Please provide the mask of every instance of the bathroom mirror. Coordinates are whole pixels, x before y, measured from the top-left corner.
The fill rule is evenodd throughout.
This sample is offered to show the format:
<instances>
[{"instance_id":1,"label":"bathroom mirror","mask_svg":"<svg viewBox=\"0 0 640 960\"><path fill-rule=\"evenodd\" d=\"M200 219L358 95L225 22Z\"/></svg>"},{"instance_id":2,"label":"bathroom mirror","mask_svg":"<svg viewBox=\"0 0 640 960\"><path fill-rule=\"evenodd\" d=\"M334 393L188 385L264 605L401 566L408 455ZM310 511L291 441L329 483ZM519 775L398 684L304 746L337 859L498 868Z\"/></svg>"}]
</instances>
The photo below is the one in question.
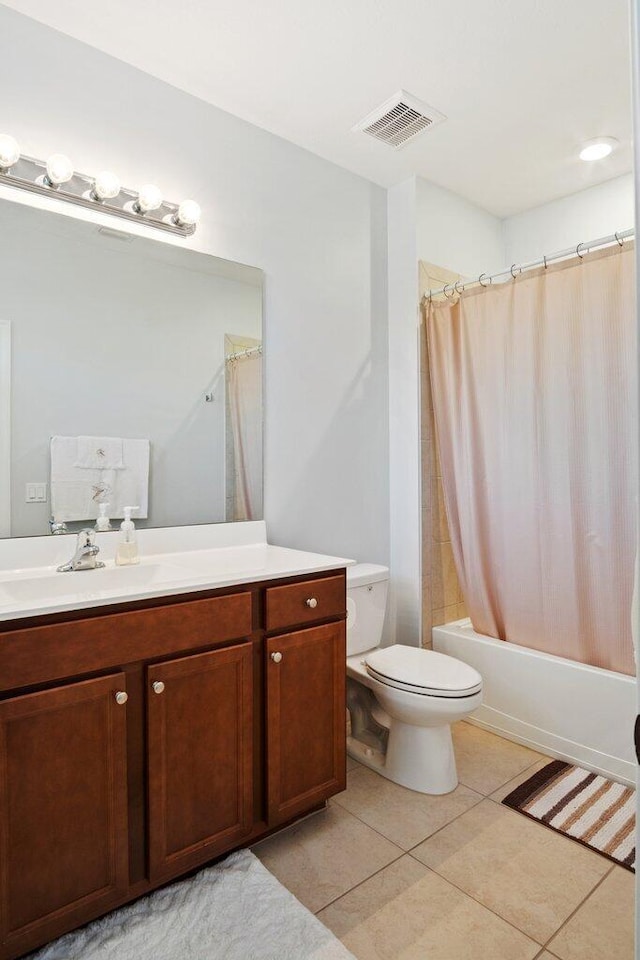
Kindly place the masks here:
<instances>
[{"instance_id":1,"label":"bathroom mirror","mask_svg":"<svg viewBox=\"0 0 640 960\"><path fill-rule=\"evenodd\" d=\"M0 201L0 536L33 536L49 533L52 513L71 530L95 522L100 500L117 499L125 477L140 466L137 490L145 501L137 517L140 528L262 518L262 274L261 270L17 203ZM79 458L72 443L95 437L97 455L106 457L102 465ZM52 438L65 438L65 474L55 460L52 476ZM90 504L78 504L76 481L94 490ZM127 452L137 440L147 462L137 467ZM117 526L120 510L111 506L107 509Z\"/></svg>"}]
</instances>

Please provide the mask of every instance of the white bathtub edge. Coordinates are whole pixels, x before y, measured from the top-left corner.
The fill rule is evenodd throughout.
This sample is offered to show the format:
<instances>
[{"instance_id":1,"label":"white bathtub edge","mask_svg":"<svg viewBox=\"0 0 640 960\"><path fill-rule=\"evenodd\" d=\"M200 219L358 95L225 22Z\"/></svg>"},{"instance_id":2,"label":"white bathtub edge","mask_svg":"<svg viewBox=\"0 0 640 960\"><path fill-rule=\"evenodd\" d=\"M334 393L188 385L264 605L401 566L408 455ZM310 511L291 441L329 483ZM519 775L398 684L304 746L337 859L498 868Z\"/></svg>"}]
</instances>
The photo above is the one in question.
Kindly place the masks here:
<instances>
[{"instance_id":1,"label":"white bathtub edge","mask_svg":"<svg viewBox=\"0 0 640 960\"><path fill-rule=\"evenodd\" d=\"M466 721L481 728L497 734L550 757L572 763L630 786L635 786L636 769L634 764L623 759L605 754L526 723L492 708L482 705Z\"/></svg>"},{"instance_id":2,"label":"white bathtub edge","mask_svg":"<svg viewBox=\"0 0 640 960\"><path fill-rule=\"evenodd\" d=\"M637 772L633 740L633 728L636 712L636 681L633 677L561 658L475 633L468 618L432 628L433 649L454 657L474 667L483 677L483 703L469 719L471 723L544 754L588 769L629 785L635 785Z\"/></svg>"}]
</instances>

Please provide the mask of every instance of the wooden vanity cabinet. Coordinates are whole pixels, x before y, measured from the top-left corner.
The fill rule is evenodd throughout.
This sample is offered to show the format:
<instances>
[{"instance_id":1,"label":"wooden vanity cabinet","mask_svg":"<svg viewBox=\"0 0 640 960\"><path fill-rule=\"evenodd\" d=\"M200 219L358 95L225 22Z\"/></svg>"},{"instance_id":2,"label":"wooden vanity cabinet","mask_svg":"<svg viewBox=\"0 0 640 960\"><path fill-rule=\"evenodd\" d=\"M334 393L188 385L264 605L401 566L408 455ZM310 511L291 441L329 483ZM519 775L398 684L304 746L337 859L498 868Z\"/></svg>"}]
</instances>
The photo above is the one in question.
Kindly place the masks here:
<instances>
[{"instance_id":1,"label":"wooden vanity cabinet","mask_svg":"<svg viewBox=\"0 0 640 960\"><path fill-rule=\"evenodd\" d=\"M285 822L306 811L346 787L345 694L345 622L337 622L270 638L266 642L267 707L267 777L268 821L273 825Z\"/></svg>"},{"instance_id":2,"label":"wooden vanity cabinet","mask_svg":"<svg viewBox=\"0 0 640 960\"><path fill-rule=\"evenodd\" d=\"M2 957L13 957L104 912L122 900L128 888L126 742L125 676L119 673L0 701L0 916Z\"/></svg>"},{"instance_id":3,"label":"wooden vanity cabinet","mask_svg":"<svg viewBox=\"0 0 640 960\"><path fill-rule=\"evenodd\" d=\"M312 810L345 786L345 640L346 582L343 570L303 578L133 604L110 611L106 608L0 626L0 960L11 960L233 849L262 837L276 826Z\"/></svg>"},{"instance_id":4,"label":"wooden vanity cabinet","mask_svg":"<svg viewBox=\"0 0 640 960\"><path fill-rule=\"evenodd\" d=\"M147 717L149 876L153 883L193 867L238 844L251 832L253 821L253 717L252 644L247 643L149 666L147 670Z\"/></svg>"}]
</instances>

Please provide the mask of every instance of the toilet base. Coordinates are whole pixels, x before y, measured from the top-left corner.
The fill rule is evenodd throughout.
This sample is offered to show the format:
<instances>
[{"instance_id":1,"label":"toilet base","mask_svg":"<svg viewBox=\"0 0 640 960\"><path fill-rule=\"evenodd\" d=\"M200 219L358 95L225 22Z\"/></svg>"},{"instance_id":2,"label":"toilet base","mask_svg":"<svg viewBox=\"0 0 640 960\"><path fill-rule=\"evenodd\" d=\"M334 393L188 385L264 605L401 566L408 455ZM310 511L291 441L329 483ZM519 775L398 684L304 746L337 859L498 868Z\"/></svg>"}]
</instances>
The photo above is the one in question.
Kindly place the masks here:
<instances>
[{"instance_id":1,"label":"toilet base","mask_svg":"<svg viewBox=\"0 0 640 960\"><path fill-rule=\"evenodd\" d=\"M457 788L458 782L450 724L422 727L404 723L393 719L390 725L386 754L351 736L347 738L347 753L354 759L396 783L418 792L433 795L443 795Z\"/></svg>"}]
</instances>

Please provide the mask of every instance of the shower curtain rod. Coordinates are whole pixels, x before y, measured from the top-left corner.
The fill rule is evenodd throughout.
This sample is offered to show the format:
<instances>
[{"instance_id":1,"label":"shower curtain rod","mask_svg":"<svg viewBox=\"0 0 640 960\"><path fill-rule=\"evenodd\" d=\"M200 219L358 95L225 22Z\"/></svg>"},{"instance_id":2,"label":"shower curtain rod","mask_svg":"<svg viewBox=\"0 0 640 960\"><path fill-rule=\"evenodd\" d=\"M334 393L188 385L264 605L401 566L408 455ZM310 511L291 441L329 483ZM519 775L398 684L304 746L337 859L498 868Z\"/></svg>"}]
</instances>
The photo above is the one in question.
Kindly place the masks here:
<instances>
[{"instance_id":1,"label":"shower curtain rod","mask_svg":"<svg viewBox=\"0 0 640 960\"><path fill-rule=\"evenodd\" d=\"M262 345L258 345L258 346L250 348L234 353L230 354L225 357L225 361L229 361L247 357L254 354L258 354L262 352Z\"/></svg>"},{"instance_id":2,"label":"shower curtain rod","mask_svg":"<svg viewBox=\"0 0 640 960\"><path fill-rule=\"evenodd\" d=\"M621 247L625 240L634 236L635 230L633 228L593 240L586 243L582 242L575 247L569 248L541 258L521 264L512 264L510 268L488 275L483 273L477 279L461 280L446 284L441 288L427 291L423 297L423 301L431 301L433 297L443 295L450 300L454 298L456 293L461 295L467 288L479 285L484 287L489 286L495 279L512 277L514 279L524 271L542 266L547 267L549 263L574 257L583 258L584 254L596 248L618 243Z\"/></svg>"}]
</instances>

